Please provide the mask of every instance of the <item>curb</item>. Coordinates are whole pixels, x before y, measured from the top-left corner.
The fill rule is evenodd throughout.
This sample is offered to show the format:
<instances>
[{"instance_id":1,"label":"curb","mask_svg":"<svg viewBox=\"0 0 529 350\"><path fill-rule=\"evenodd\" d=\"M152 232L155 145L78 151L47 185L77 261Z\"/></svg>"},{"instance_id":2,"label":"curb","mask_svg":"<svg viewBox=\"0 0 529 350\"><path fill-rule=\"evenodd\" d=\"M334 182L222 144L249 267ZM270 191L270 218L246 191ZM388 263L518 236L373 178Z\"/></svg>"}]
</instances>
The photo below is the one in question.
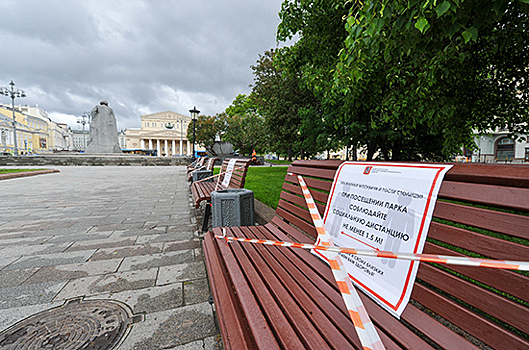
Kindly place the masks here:
<instances>
[{"instance_id":1,"label":"curb","mask_svg":"<svg viewBox=\"0 0 529 350\"><path fill-rule=\"evenodd\" d=\"M24 177L40 175L45 174L57 173L61 171L54 169L47 169L45 170L30 171L24 172L20 172L4 174L0 174L0 180L4 180L17 178Z\"/></svg>"}]
</instances>

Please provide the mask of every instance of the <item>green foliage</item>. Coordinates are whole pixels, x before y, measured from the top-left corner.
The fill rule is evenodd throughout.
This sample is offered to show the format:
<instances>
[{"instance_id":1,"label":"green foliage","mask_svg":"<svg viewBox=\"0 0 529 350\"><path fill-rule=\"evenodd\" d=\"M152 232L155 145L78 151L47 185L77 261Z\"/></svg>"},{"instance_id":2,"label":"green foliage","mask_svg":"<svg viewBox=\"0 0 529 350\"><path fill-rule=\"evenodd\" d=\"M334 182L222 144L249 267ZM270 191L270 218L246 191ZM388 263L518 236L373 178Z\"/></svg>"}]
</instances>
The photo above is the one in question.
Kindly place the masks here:
<instances>
[{"instance_id":1,"label":"green foliage","mask_svg":"<svg viewBox=\"0 0 529 350\"><path fill-rule=\"evenodd\" d=\"M380 149L386 159L447 159L464 145L472 149L472 130L482 131L496 127L509 127L513 133L524 133L527 125L529 94L527 74L529 37L527 31L529 6L519 1L487 0L445 1L415 0L406 2L394 0L355 2L349 12L345 25L348 33L335 76L336 85L346 93L354 111L348 120L358 122L363 139L371 150Z\"/></svg>"},{"instance_id":2,"label":"green foliage","mask_svg":"<svg viewBox=\"0 0 529 350\"><path fill-rule=\"evenodd\" d=\"M282 70L298 79L300 87L310 98L301 107L297 109L301 124L299 132L301 149L308 155L328 150L338 149L358 143L354 131L355 127L343 123L344 117L350 113L349 106L345 100L347 95L342 91L337 91L334 87L333 75L337 65L340 51L345 48L344 40L348 36L344 26L344 20L349 11L350 3L337 0L319 0L315 1L297 0L285 0L279 15L281 19L277 34L278 40L286 40L297 36L299 38L294 45L282 49L279 53L278 58L274 60Z\"/></svg>"},{"instance_id":3,"label":"green foliage","mask_svg":"<svg viewBox=\"0 0 529 350\"><path fill-rule=\"evenodd\" d=\"M302 122L301 109L314 103L313 93L301 87L301 80L298 74L289 71L281 67L281 50L272 50L260 55L256 65L251 67L254 73L253 93L260 112L265 118L265 124L269 138L269 150L281 154L287 154L290 160L296 154L303 153L306 149L304 134L300 129ZM310 134L314 134L312 129Z\"/></svg>"},{"instance_id":4,"label":"green foliage","mask_svg":"<svg viewBox=\"0 0 529 350\"><path fill-rule=\"evenodd\" d=\"M239 151L241 154L248 155L255 149L257 153L262 153L266 149L267 141L267 134L264 124L264 119L258 112L257 105L255 101L255 96L251 94L248 96L242 94L237 96L233 102L225 111L223 115L224 124L226 127L223 136L223 140L231 142L235 149Z\"/></svg>"},{"instance_id":5,"label":"green foliage","mask_svg":"<svg viewBox=\"0 0 529 350\"><path fill-rule=\"evenodd\" d=\"M218 117L217 117L203 115L198 117L196 122L195 129L195 139L198 144L206 148L206 150L209 154L216 155L214 150L214 146L217 141L217 137L221 132L222 123L220 122ZM187 137L188 141L193 139L193 123L188 124Z\"/></svg>"}]
</instances>

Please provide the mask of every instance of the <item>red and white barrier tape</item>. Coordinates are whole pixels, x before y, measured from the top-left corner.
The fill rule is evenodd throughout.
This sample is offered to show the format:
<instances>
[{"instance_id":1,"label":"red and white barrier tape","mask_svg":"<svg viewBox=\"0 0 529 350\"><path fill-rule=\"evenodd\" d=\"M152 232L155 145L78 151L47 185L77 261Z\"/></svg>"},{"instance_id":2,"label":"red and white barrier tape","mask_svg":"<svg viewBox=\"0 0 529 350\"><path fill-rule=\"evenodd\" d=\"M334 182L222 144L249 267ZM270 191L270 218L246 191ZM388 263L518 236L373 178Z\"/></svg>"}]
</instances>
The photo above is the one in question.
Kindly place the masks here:
<instances>
[{"instance_id":1,"label":"red and white barrier tape","mask_svg":"<svg viewBox=\"0 0 529 350\"><path fill-rule=\"evenodd\" d=\"M386 251L364 250L357 250L352 248L342 247L307 244L257 239L250 239L233 237L215 236L217 238L229 241L235 241L268 245L281 246L311 250L311 249L363 256L395 259L402 260L410 260L443 264L495 268L502 269L529 271L529 262L521 261L508 261L485 259L472 258L449 256L425 254L401 253L397 253Z\"/></svg>"},{"instance_id":2,"label":"red and white barrier tape","mask_svg":"<svg viewBox=\"0 0 529 350\"><path fill-rule=\"evenodd\" d=\"M226 174L228 172L224 171L226 172L220 172L217 174L201 179L194 182L192 183L198 183L217 177L219 177L219 181L222 174ZM241 170L245 167L237 167L232 170Z\"/></svg>"},{"instance_id":3,"label":"red and white barrier tape","mask_svg":"<svg viewBox=\"0 0 529 350\"><path fill-rule=\"evenodd\" d=\"M339 289L364 350L365 349L381 350L385 348L356 290L349 277L346 269L338 253L333 251L326 250L323 254L327 258ZM333 243L331 237L324 227L323 222L310 192L302 176L297 175L306 202L318 234L318 238L323 246L333 247Z\"/></svg>"}]
</instances>

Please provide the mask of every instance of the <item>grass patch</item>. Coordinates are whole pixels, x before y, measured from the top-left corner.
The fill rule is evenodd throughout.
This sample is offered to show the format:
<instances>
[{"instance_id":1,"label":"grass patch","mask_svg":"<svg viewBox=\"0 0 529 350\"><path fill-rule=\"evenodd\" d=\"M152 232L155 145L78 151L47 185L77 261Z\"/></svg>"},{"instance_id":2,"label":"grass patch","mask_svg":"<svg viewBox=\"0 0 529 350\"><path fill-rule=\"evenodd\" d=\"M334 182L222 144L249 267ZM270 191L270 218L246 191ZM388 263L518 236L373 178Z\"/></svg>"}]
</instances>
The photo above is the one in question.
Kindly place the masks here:
<instances>
[{"instance_id":1,"label":"grass patch","mask_svg":"<svg viewBox=\"0 0 529 350\"><path fill-rule=\"evenodd\" d=\"M246 177L245 184L245 188L254 192L254 198L260 201L264 204L276 210L281 190L288 167L278 166L280 167L249 167ZM218 174L221 168L217 166L214 170L214 174Z\"/></svg>"},{"instance_id":2,"label":"grass patch","mask_svg":"<svg viewBox=\"0 0 529 350\"><path fill-rule=\"evenodd\" d=\"M0 174L16 173L21 172L34 171L43 170L45 169L0 169Z\"/></svg>"},{"instance_id":3,"label":"grass patch","mask_svg":"<svg viewBox=\"0 0 529 350\"><path fill-rule=\"evenodd\" d=\"M290 165L291 163L291 161L285 160L281 160L265 159L265 163L266 162L278 165Z\"/></svg>"},{"instance_id":4,"label":"grass patch","mask_svg":"<svg viewBox=\"0 0 529 350\"><path fill-rule=\"evenodd\" d=\"M254 192L254 197L266 205L276 210L279 199L281 190L288 167L284 167L249 167L246 178L245 184L245 188Z\"/></svg>"}]
</instances>

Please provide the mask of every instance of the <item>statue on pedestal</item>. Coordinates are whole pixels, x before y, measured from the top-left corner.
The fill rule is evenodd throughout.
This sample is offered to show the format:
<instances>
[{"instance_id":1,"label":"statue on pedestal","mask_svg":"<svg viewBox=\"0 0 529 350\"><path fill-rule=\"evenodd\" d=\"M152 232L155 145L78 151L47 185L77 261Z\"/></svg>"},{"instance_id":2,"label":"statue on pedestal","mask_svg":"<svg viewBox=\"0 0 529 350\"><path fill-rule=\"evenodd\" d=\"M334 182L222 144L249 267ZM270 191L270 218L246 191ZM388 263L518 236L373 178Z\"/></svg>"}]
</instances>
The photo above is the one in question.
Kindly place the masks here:
<instances>
[{"instance_id":1,"label":"statue on pedestal","mask_svg":"<svg viewBox=\"0 0 529 350\"><path fill-rule=\"evenodd\" d=\"M86 149L86 153L122 153L118 138L116 119L112 108L108 107L108 102L103 100L100 104L94 107L91 112L91 121L90 126L89 141Z\"/></svg>"}]
</instances>

